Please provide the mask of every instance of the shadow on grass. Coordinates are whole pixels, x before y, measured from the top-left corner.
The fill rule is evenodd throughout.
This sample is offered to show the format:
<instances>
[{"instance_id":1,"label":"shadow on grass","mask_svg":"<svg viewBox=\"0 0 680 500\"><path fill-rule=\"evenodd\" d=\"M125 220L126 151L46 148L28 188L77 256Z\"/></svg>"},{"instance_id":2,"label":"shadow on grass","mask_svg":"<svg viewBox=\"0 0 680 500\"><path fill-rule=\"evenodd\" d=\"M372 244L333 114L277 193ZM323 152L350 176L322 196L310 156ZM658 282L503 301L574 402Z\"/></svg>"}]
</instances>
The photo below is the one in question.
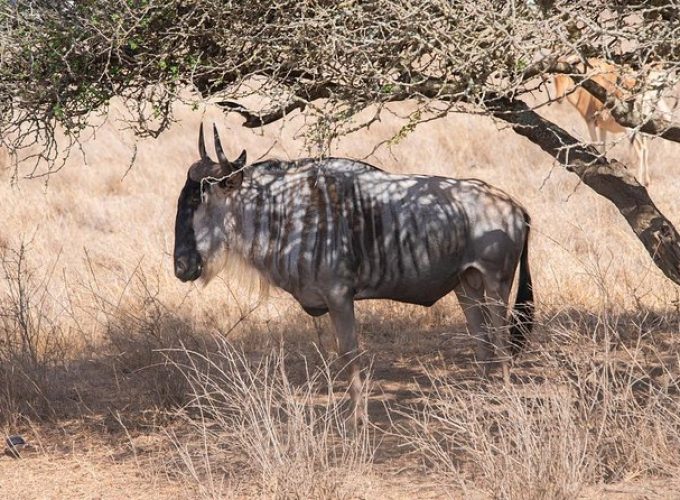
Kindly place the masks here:
<instances>
[{"instance_id":1,"label":"shadow on grass","mask_svg":"<svg viewBox=\"0 0 680 500\"><path fill-rule=\"evenodd\" d=\"M80 356L51 369L47 391L42 393L41 404L27 400L20 410L29 420L48 423L75 419L107 435L156 425L173 418L173 411L189 402L191 392L186 379L176 368L186 364L186 350L208 356L216 350L215 334L197 326L193 320L168 309L152 308L153 314L124 314L107 318L103 342L82 352ZM448 377L473 390L489 384L502 384L499 373L486 380L480 377L474 361L474 340L465 334L465 325L459 321L444 325L414 325L411 317L394 317L385 307L385 320L375 313L360 318L366 365L370 365L372 383L368 403L369 417L379 428L388 429L399 416L392 410L417 411L433 389L432 373ZM550 380L550 373L573 362L573 353L578 352L591 363L604 364L602 353L622 352L646 348L646 364L637 367L641 372L634 388L642 393L652 385L677 376L677 370L670 374L668 369L677 359L680 345L671 333L679 331L678 311L643 310L630 313L595 313L585 310L565 308L559 311L542 311L527 348L513 363L511 380L514 385L541 384ZM321 363L315 343L317 338L311 318L304 324L297 316L289 322L283 320L268 329L275 342L264 342L260 349L249 339L250 335L262 335L247 323L233 342L234 347L243 349L255 364L281 340L291 383L303 385L310 366ZM626 363L612 373L614 377L623 376L630 367ZM345 389L344 382L336 382L333 389L340 395ZM553 366L546 366L546 353L550 354Z\"/></svg>"}]
</instances>

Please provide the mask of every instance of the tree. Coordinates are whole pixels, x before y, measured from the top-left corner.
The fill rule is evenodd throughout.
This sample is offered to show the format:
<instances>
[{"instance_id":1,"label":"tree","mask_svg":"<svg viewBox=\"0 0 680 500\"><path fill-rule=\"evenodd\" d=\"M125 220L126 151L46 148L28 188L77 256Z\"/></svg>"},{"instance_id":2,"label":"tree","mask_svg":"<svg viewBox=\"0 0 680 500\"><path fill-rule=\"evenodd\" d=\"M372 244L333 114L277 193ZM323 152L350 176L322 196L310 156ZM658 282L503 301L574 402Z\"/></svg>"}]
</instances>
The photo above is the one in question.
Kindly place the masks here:
<instances>
[{"instance_id":1,"label":"tree","mask_svg":"<svg viewBox=\"0 0 680 500\"><path fill-rule=\"evenodd\" d=\"M675 86L680 52L680 2L659 0L618 2L595 0L495 0L457 1L435 0L254 0L247 2L208 0L89 0L54 2L46 0L0 0L0 137L15 155L37 142L42 145L37 156L54 162L57 152L54 131L59 123L75 145L93 112L105 112L108 101L117 96L126 101L138 134L159 134L172 120L172 102L191 91L245 117L244 127L262 127L302 108L316 118L309 130L325 142L378 119L385 103L414 99L419 105L404 126L404 131L453 110L485 113L505 122L581 178L586 185L615 204L665 276L680 284L680 236L623 164L606 158L530 108L522 98L539 87L550 73L565 73L602 101L620 124L680 143L680 128L661 116L641 110L638 97L651 88L660 92ZM613 96L590 78L589 58L599 58L620 66L636 84ZM255 111L241 107L242 98L254 94L269 104ZM355 120L358 110L372 109L369 120ZM651 69L665 78L650 78Z\"/></svg>"}]
</instances>

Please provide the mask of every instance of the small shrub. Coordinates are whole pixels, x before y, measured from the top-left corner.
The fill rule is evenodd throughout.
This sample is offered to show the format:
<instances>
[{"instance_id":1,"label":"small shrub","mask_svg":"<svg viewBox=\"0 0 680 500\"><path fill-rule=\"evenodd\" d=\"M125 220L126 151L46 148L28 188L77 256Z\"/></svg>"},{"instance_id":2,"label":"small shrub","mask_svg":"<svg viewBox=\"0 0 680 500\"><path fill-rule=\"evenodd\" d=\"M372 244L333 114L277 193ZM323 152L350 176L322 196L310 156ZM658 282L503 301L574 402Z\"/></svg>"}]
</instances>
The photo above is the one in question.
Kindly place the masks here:
<instances>
[{"instance_id":1,"label":"small shrub","mask_svg":"<svg viewBox=\"0 0 680 500\"><path fill-rule=\"evenodd\" d=\"M680 379L677 372L678 360L670 360L650 346L629 348L611 340L622 337L611 329L619 323L602 320L604 348L573 332L571 345L565 343L564 327L558 324L545 327L560 339L545 345L534 362L543 367L544 376L525 377L520 383L506 384L492 382L471 385L443 376L430 376L432 389L422 393L423 407L399 410L408 423L397 432L425 461L430 469L438 472L446 481L457 482L465 489L481 489L494 498L511 499L575 499L589 484L610 483L645 477L676 477L680 469Z\"/></svg>"},{"instance_id":2,"label":"small shrub","mask_svg":"<svg viewBox=\"0 0 680 500\"><path fill-rule=\"evenodd\" d=\"M22 243L18 248L5 248L0 250L0 274L2 289L0 293L0 421L13 425L21 416L33 416L44 417L52 411L50 400L54 392L55 373L62 365L65 355L65 332L59 317L62 311L50 295L49 286L54 273L54 266L44 270L33 269L28 259L28 246Z\"/></svg>"}]
</instances>

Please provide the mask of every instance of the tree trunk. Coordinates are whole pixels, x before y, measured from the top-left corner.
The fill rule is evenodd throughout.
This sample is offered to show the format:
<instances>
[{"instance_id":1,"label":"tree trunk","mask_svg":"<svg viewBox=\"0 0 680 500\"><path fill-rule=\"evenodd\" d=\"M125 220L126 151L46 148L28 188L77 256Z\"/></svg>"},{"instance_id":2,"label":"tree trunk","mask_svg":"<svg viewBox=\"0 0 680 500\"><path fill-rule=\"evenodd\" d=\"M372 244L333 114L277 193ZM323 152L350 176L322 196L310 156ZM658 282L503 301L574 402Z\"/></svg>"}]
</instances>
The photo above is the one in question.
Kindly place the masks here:
<instances>
[{"instance_id":1,"label":"tree trunk","mask_svg":"<svg viewBox=\"0 0 680 500\"><path fill-rule=\"evenodd\" d=\"M616 206L647 250L655 263L669 279L680 285L680 236L672 224L655 206L646 189L640 185L624 164L615 160L609 160L602 156L591 146L585 146L557 125L543 118L521 101L498 97L485 103L495 117L511 124L514 131L530 140L556 159L569 170L577 174L586 185L609 200Z\"/></svg>"}]
</instances>

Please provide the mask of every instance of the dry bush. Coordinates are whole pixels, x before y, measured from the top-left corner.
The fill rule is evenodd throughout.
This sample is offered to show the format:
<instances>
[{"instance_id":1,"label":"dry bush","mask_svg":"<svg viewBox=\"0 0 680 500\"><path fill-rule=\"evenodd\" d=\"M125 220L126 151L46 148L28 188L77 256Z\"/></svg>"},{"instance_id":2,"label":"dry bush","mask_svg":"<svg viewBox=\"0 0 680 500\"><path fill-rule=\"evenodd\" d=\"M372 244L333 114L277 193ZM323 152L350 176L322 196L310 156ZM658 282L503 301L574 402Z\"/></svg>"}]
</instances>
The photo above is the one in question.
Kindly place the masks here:
<instances>
[{"instance_id":1,"label":"dry bush","mask_svg":"<svg viewBox=\"0 0 680 500\"><path fill-rule=\"evenodd\" d=\"M138 266L127 280L127 285L120 290L106 291L97 286L94 277L86 287L91 298L89 308L100 324L101 338L98 342L108 357L119 387L126 396L134 401L137 396L143 397L145 407L172 408L187 402L188 387L184 378L178 375L171 361L173 349L185 348L203 352L211 350L210 341L197 327L191 319L184 316L174 307L165 303L161 298L158 278Z\"/></svg>"},{"instance_id":2,"label":"dry bush","mask_svg":"<svg viewBox=\"0 0 680 500\"><path fill-rule=\"evenodd\" d=\"M675 478L680 471L680 378L677 371L678 360L644 342L629 348L618 341L619 334L612 328L621 321L600 317L600 328L605 330L605 340L597 342L572 330L570 343L564 339L563 318L543 327L547 335L556 334L555 342L546 341L534 362L543 368L540 375L519 376L521 383L471 385L442 376L431 375L432 392L423 392L423 408L416 410L399 411L409 423L398 432L432 468L450 481L457 481L465 488L482 489L494 498L525 499L576 498L588 485L655 477Z\"/></svg>"},{"instance_id":3,"label":"dry bush","mask_svg":"<svg viewBox=\"0 0 680 500\"><path fill-rule=\"evenodd\" d=\"M54 272L54 266L41 269L33 267L29 260L28 246L22 242L17 248L0 248L0 266L2 283L0 289L0 422L14 426L22 416L46 417L52 410L50 399L59 392L55 378L56 371L62 367L66 347L65 338L68 334L59 318L61 309L50 294L49 288Z\"/></svg>"},{"instance_id":4,"label":"dry bush","mask_svg":"<svg viewBox=\"0 0 680 500\"><path fill-rule=\"evenodd\" d=\"M282 352L274 350L254 361L225 341L218 339L219 351L211 356L182 349L187 362L177 366L191 387L192 400L181 413L192 428L188 435L170 434L180 459L182 474L196 482L204 497L214 498L223 496L225 487L232 491L242 489L245 493L277 498L357 498L368 488L375 445L373 437L366 426L355 430L347 422L346 395L337 395L332 391L335 380L328 365L316 370L306 367L304 374L292 375ZM293 383L292 378L300 378L300 383Z\"/></svg>"},{"instance_id":5,"label":"dry bush","mask_svg":"<svg viewBox=\"0 0 680 500\"><path fill-rule=\"evenodd\" d=\"M463 488L481 489L496 498L574 498L590 477L592 467L586 454L587 436L580 427L571 404L558 394L542 397L527 395L537 391L538 387L507 387L467 388L451 380L433 379L434 393L426 398L423 409L415 413L403 413L410 421L410 425L402 430L401 437L419 451L433 469L449 481L459 482Z\"/></svg>"},{"instance_id":6,"label":"dry bush","mask_svg":"<svg viewBox=\"0 0 680 500\"><path fill-rule=\"evenodd\" d=\"M590 434L589 454L596 467L596 478L598 482L616 482L649 477L676 477L680 469L680 379L677 372L677 357L674 361L651 347L641 348L601 354L591 352L589 358L578 360L567 360L565 372L571 381L573 403L579 408L582 420L581 424Z\"/></svg>"}]
</instances>

